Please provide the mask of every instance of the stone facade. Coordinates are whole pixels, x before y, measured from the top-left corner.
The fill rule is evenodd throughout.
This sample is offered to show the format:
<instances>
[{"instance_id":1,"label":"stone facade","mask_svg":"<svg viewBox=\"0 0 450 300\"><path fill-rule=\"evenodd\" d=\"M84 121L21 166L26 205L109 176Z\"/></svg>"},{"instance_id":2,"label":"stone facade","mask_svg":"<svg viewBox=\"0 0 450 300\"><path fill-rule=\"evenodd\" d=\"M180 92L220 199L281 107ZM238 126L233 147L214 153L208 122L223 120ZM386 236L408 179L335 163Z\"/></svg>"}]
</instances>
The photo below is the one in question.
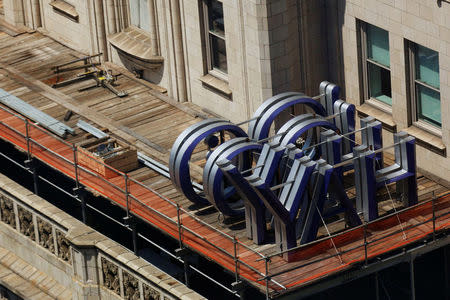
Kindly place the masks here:
<instances>
[{"instance_id":1,"label":"stone facade","mask_svg":"<svg viewBox=\"0 0 450 300\"><path fill-rule=\"evenodd\" d=\"M449 74L450 66L450 23L448 19L450 8L448 3L431 0L348 0L339 2L339 12L342 25L342 34L343 68L345 75L345 88L347 101L361 106L361 110L368 109L374 117L396 126L397 131L404 130L417 137L421 142L417 148L417 164L426 173L430 173L442 178L448 178L450 174L450 162L446 155L448 151L441 151L450 145L450 119L448 118L450 106L450 97L448 92L450 88ZM407 91L408 76L407 78L406 41L410 41L436 51L439 57L440 93L442 124L442 128L436 132L432 132L414 125L411 109L411 105ZM358 67L360 63L358 49L358 20L381 28L389 32L389 45L391 68L392 110L384 111L367 103L363 104L361 85L362 78L361 71ZM392 143L392 134L385 134L386 144ZM431 150L435 148L441 149L440 153Z\"/></svg>"},{"instance_id":2,"label":"stone facade","mask_svg":"<svg viewBox=\"0 0 450 300\"><path fill-rule=\"evenodd\" d=\"M445 178L450 174L450 166L446 149L450 142L450 119L444 117L449 113L449 97L447 92L450 86L448 71L450 70L450 24L447 20L450 10L450 5L444 1L426 0L345 0L218 0L223 6L223 23L225 27L225 43L227 55L227 74L218 75L208 67L207 32L204 7L205 0L147 0L144 13L148 16L148 25L144 31L148 39L146 46L154 57L164 58L162 65L138 69L128 53L129 49L116 49L110 42L114 35L134 28L129 5L131 0L96 0L88 1L60 0L74 10L79 18L75 21L55 9L51 0L34 0L26 1L4 0L5 21L17 25L22 25L41 30L59 41L87 54L103 53L103 60L123 65L140 76L167 89L169 96L181 102L189 101L208 111L237 122L249 119L260 104L272 95L287 91L302 91L311 96L317 95L317 86L323 79L342 85L342 96L346 101L356 104L363 115L370 113L394 131L404 130L418 138L417 157L418 164L422 171ZM442 129L428 130L413 124L410 100L408 95L405 48L405 40L427 47L439 53L440 96L442 117ZM384 110L365 102L362 89L362 79L358 22L363 22L377 26L389 32L390 59L391 63L392 108ZM392 143L392 133L386 131L384 137L386 145ZM432 166L428 161L436 162Z\"/></svg>"},{"instance_id":3,"label":"stone facade","mask_svg":"<svg viewBox=\"0 0 450 300\"><path fill-rule=\"evenodd\" d=\"M23 270L36 270L35 274L41 274L47 279L42 281L43 285L36 279L23 277L34 273L26 274L19 274L23 279L33 282L37 288L55 298L64 290L66 294L71 294L73 299L128 299L132 300L155 299L205 299L181 283L134 254L120 245L88 227L6 177L0 173L0 257L4 258L4 253L14 253L18 260L29 266ZM15 293L25 298L27 294L21 293L21 289L10 287L8 282L1 279L0 284L13 288ZM54 291L43 283L55 282ZM16 272L13 269L7 272Z\"/></svg>"},{"instance_id":4,"label":"stone facade","mask_svg":"<svg viewBox=\"0 0 450 300\"><path fill-rule=\"evenodd\" d=\"M311 11L322 11L324 1L270 0L219 0L223 5L228 74L217 75L208 69L203 4L207 0L148 0L147 11L150 25L145 29L149 39L148 47L154 55L164 57L164 63L160 67L144 69L140 76L167 89L169 96L181 102L190 101L212 112L234 121L241 121L249 118L260 104L272 95L289 90L305 90L309 93L317 93L317 85L327 76L326 57L326 46L316 40L326 26L321 20L325 13L311 15ZM66 0L62 1L77 14L78 19L74 20L55 8L52 0L42 0L24 1L4 0L5 15L8 22L17 25L23 25L40 30L67 45L86 54L103 53L103 59L126 67L133 71L135 67L126 54L127 49L120 51L113 47L109 41L114 34L126 31L132 24L129 2L139 0L106 0L82 1ZM316 61L323 66L316 68ZM301 65L302 61L309 62Z\"/></svg>"}]
</instances>

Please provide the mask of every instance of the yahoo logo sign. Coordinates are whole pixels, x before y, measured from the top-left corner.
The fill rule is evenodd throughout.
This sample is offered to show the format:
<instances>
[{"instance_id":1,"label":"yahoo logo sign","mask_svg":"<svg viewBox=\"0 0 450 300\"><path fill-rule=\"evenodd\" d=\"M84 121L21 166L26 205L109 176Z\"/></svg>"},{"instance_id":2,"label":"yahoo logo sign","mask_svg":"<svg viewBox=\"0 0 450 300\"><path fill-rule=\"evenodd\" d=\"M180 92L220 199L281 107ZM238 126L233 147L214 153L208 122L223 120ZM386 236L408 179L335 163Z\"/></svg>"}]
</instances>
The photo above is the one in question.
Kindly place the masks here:
<instances>
[{"instance_id":1,"label":"yahoo logo sign","mask_svg":"<svg viewBox=\"0 0 450 300\"><path fill-rule=\"evenodd\" d=\"M248 122L248 132L227 120L207 119L189 127L175 141L170 154L169 168L172 182L188 199L197 204L212 204L222 213L229 216L246 215L247 236L259 244L265 243L267 235L267 222L273 217L272 228L274 228L276 242L282 250L294 247L299 239L301 244L314 240L323 217L344 212L350 227L361 223L358 213L362 214L367 221L377 217L375 193L379 185L414 177L404 187L405 192L410 198L414 198L415 162L414 139L402 134L396 136L396 164L387 170L383 170L381 123L370 117L361 120L361 129L355 132L355 106L338 99L340 87L324 81L319 88L320 96L308 97L300 93L289 92L272 97L263 103ZM191 156L201 147L206 148L205 155L206 162L203 167L203 190L193 187L190 169ZM311 113L295 116L280 127L274 135L269 137L271 125L279 115L295 105L301 105ZM346 195L342 182L343 172L352 169L355 173L355 185L357 196L354 204ZM355 135L361 132L361 145L355 146ZM330 203L335 203L332 209L326 209Z\"/></svg>"}]
</instances>

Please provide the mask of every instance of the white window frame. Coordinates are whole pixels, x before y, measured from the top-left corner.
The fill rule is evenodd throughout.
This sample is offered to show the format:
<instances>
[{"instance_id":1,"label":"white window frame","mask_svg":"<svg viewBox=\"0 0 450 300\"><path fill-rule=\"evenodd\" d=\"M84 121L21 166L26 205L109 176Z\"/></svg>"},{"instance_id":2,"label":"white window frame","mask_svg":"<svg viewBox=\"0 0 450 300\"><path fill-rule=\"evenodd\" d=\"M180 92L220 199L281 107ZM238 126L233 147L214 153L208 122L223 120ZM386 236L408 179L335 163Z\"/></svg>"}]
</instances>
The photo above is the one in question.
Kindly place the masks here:
<instances>
[{"instance_id":1,"label":"white window frame","mask_svg":"<svg viewBox=\"0 0 450 300\"><path fill-rule=\"evenodd\" d=\"M367 103L387 113L392 114L392 106L385 103L375 98L370 96L370 90L369 71L368 64L372 64L379 67L384 69L390 72L391 84L391 95L392 93L392 75L391 68L378 63L368 58L367 47L367 26L378 26L365 22L361 20L357 20L360 45L359 50L361 74L360 80L362 81L361 92L362 96L361 100L361 104Z\"/></svg>"},{"instance_id":2,"label":"white window frame","mask_svg":"<svg viewBox=\"0 0 450 300\"><path fill-rule=\"evenodd\" d=\"M201 0L202 11L203 21L204 41L205 45L205 52L206 60L205 73L208 73L224 81L228 81L228 73L221 70L213 66L213 48L212 48L210 35L213 35L223 40L226 48L226 44L227 46L226 39L226 32L223 37L213 32L209 29L209 13L208 4L209 0ZM227 72L228 70L228 52L227 54ZM223 1L219 0L215 0L217 1L223 4Z\"/></svg>"},{"instance_id":3,"label":"white window frame","mask_svg":"<svg viewBox=\"0 0 450 300\"><path fill-rule=\"evenodd\" d=\"M408 83L408 93L410 112L410 118L413 122L409 122L416 126L438 136L442 136L442 110L441 93L439 89L421 81L416 78L416 62L415 57L417 50L417 45L424 46L420 44L407 40L405 40L406 58L407 77ZM441 122L440 126L432 124L423 120L419 119L418 112L418 105L417 86L420 85L439 93L441 108L440 107L441 118ZM438 51L431 49L429 49L435 51L439 55Z\"/></svg>"}]
</instances>

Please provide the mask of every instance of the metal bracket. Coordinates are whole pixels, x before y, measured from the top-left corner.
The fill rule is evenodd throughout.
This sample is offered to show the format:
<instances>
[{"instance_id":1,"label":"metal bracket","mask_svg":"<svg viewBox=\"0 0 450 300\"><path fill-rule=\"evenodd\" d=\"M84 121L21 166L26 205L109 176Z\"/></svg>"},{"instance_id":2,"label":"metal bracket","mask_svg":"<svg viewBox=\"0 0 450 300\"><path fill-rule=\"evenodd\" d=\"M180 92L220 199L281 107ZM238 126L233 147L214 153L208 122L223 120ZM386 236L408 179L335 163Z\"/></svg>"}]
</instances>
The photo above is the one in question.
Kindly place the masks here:
<instances>
[{"instance_id":1,"label":"metal bracket","mask_svg":"<svg viewBox=\"0 0 450 300\"><path fill-rule=\"evenodd\" d=\"M133 221L133 217L132 215L128 215L122 218L123 219L126 226L129 227L132 225Z\"/></svg>"},{"instance_id":2,"label":"metal bracket","mask_svg":"<svg viewBox=\"0 0 450 300\"><path fill-rule=\"evenodd\" d=\"M186 257L190 255L189 250L186 248L177 248L176 250L175 248L175 253L177 257L182 258L184 261L185 257Z\"/></svg>"},{"instance_id":3,"label":"metal bracket","mask_svg":"<svg viewBox=\"0 0 450 300\"><path fill-rule=\"evenodd\" d=\"M237 292L238 293L239 293L245 290L246 288L246 283L243 281L235 281L237 282L232 282L231 284L233 291Z\"/></svg>"}]
</instances>

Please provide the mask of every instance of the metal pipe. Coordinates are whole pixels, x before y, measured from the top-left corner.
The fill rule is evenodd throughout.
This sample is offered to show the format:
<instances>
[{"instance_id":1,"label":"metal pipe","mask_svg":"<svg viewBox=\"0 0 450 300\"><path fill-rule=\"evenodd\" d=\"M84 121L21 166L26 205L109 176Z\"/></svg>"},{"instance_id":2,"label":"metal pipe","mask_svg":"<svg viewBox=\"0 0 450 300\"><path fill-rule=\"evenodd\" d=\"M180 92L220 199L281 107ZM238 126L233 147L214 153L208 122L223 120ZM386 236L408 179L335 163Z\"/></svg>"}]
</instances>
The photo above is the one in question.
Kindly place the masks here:
<instances>
[{"instance_id":1,"label":"metal pipe","mask_svg":"<svg viewBox=\"0 0 450 300\"><path fill-rule=\"evenodd\" d=\"M289 185L293 183L295 181L293 180L289 181L288 181L277 185L270 188L271 191L273 191L283 187L287 185Z\"/></svg>"},{"instance_id":2,"label":"metal pipe","mask_svg":"<svg viewBox=\"0 0 450 300\"><path fill-rule=\"evenodd\" d=\"M235 236L233 236L234 255L235 267L235 282L237 283L239 280L238 260L239 261L237 254L237 241Z\"/></svg>"},{"instance_id":3,"label":"metal pipe","mask_svg":"<svg viewBox=\"0 0 450 300\"><path fill-rule=\"evenodd\" d=\"M244 174L249 172L252 171L256 170L260 168L264 167L264 165L258 165L249 169L247 169L241 172L241 174Z\"/></svg>"},{"instance_id":4,"label":"metal pipe","mask_svg":"<svg viewBox=\"0 0 450 300\"><path fill-rule=\"evenodd\" d=\"M29 161L31 161L30 143L29 130L29 123L28 119L25 119L25 127L26 135L27 151L27 156Z\"/></svg>"},{"instance_id":5,"label":"metal pipe","mask_svg":"<svg viewBox=\"0 0 450 300\"><path fill-rule=\"evenodd\" d=\"M73 155L74 165L75 179L76 187L78 190L79 186L78 169L77 149L74 143L73 146Z\"/></svg>"},{"instance_id":6,"label":"metal pipe","mask_svg":"<svg viewBox=\"0 0 450 300\"><path fill-rule=\"evenodd\" d=\"M183 248L182 237L181 231L182 227L181 220L180 211L180 207L178 203L177 206L177 220L178 230L179 248L181 249Z\"/></svg>"},{"instance_id":7,"label":"metal pipe","mask_svg":"<svg viewBox=\"0 0 450 300\"><path fill-rule=\"evenodd\" d=\"M260 119L262 117L260 116L256 116L258 117L254 117L250 119L245 120L241 122L234 124L238 126L239 126L250 122L256 120Z\"/></svg>"},{"instance_id":8,"label":"metal pipe","mask_svg":"<svg viewBox=\"0 0 450 300\"><path fill-rule=\"evenodd\" d=\"M269 275L268 264L270 259L271 258L265 257L265 277L266 293L266 300L269 300L269 279L270 281Z\"/></svg>"},{"instance_id":9,"label":"metal pipe","mask_svg":"<svg viewBox=\"0 0 450 300\"><path fill-rule=\"evenodd\" d=\"M437 240L436 239L436 224L435 207L435 194L433 190L432 199L432 212L433 228L433 241Z\"/></svg>"},{"instance_id":10,"label":"metal pipe","mask_svg":"<svg viewBox=\"0 0 450 300\"><path fill-rule=\"evenodd\" d=\"M415 300L416 299L415 286L415 280L414 263L414 258L411 257L410 262L410 281L411 289L410 287L411 293L411 300Z\"/></svg>"},{"instance_id":11,"label":"metal pipe","mask_svg":"<svg viewBox=\"0 0 450 300\"><path fill-rule=\"evenodd\" d=\"M124 176L125 184L125 188L126 204L126 215L128 221L130 216L129 213L129 200L128 183L128 176L125 172Z\"/></svg>"},{"instance_id":12,"label":"metal pipe","mask_svg":"<svg viewBox=\"0 0 450 300\"><path fill-rule=\"evenodd\" d=\"M319 94L319 95L311 97L311 99L312 99L316 100L321 98L322 96L326 96L326 94Z\"/></svg>"},{"instance_id":13,"label":"metal pipe","mask_svg":"<svg viewBox=\"0 0 450 300\"><path fill-rule=\"evenodd\" d=\"M360 156L349 159L336 164L331 167L336 168L344 166L350 164L355 160L360 159L358 158L366 156L365 152L364 154L363 152ZM401 142L397 143L395 143L391 145L375 150L370 153L372 154L376 154L395 147L396 146L401 144ZM367 149L369 149L368 147Z\"/></svg>"},{"instance_id":14,"label":"metal pipe","mask_svg":"<svg viewBox=\"0 0 450 300\"><path fill-rule=\"evenodd\" d=\"M287 133L288 132L281 132L283 133L278 133L272 136L262 139L255 141L258 143L262 143L272 139L283 135Z\"/></svg>"},{"instance_id":15,"label":"metal pipe","mask_svg":"<svg viewBox=\"0 0 450 300\"><path fill-rule=\"evenodd\" d=\"M138 252L137 237L137 225L134 219L135 218L130 218L132 219L128 221L132 221L131 222L132 238L134 254L137 256L138 256Z\"/></svg>"},{"instance_id":16,"label":"metal pipe","mask_svg":"<svg viewBox=\"0 0 450 300\"><path fill-rule=\"evenodd\" d=\"M363 230L364 240L364 245L365 261L365 266L369 265L368 264L368 251L367 234L367 224L368 223L364 222Z\"/></svg>"}]
</instances>

